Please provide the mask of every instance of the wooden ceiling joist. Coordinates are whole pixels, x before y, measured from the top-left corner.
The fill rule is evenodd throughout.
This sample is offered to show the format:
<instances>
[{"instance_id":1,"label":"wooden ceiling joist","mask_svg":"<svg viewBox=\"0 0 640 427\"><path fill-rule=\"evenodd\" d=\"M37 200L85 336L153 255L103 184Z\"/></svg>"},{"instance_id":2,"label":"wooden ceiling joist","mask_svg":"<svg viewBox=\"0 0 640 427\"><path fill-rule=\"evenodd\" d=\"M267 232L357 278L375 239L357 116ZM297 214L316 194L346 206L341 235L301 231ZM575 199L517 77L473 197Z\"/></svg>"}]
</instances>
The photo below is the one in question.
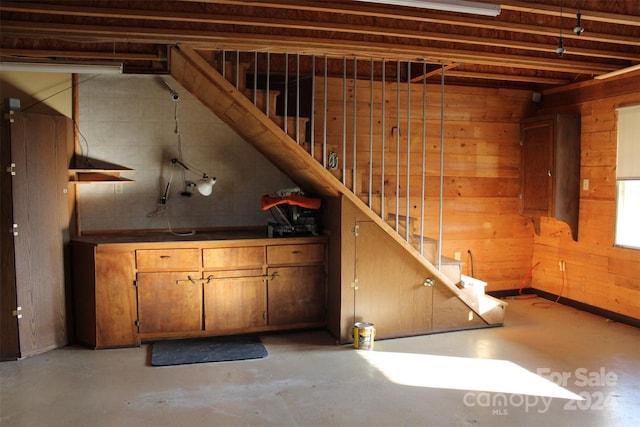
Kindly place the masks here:
<instances>
[{"instance_id":1,"label":"wooden ceiling joist","mask_svg":"<svg viewBox=\"0 0 640 427\"><path fill-rule=\"evenodd\" d=\"M565 80L523 75L514 75L491 73L484 73L460 71L445 72L446 77L454 77L474 79L481 79L506 81L539 83L543 84L558 85L571 83L567 80Z\"/></svg>"},{"instance_id":2,"label":"wooden ceiling joist","mask_svg":"<svg viewBox=\"0 0 640 427\"><path fill-rule=\"evenodd\" d=\"M7 54L17 57L49 57L94 58L102 49L94 43L115 42L133 58L120 57L125 61L137 62L136 73L143 69L139 60L150 61L157 68L164 59L145 55L151 52L165 52L169 46L188 45L201 50L240 50L427 63L448 66L464 62L465 68L454 70L458 77L476 81L522 82L531 85L556 85L587 79L640 63L640 10L627 3L608 5L592 1L584 3L593 10L579 10L588 30L579 35L572 32L578 0L475 0L485 3L502 4L502 12L496 18L354 1L280 0L155 0L151 2L123 2L116 0L103 0L99 2L70 2L65 0L0 1L1 49ZM561 59L556 53L561 25L568 27L561 33L567 52ZM153 45L152 49L141 49L139 45ZM136 52L145 52L142 58Z\"/></svg>"},{"instance_id":3,"label":"wooden ceiling joist","mask_svg":"<svg viewBox=\"0 0 640 427\"><path fill-rule=\"evenodd\" d=\"M91 17L99 18L174 22L189 23L239 25L290 28L299 28L325 31L330 30L365 34L369 33L384 32L385 28L349 25L344 25L335 20L325 25L308 21L300 21L292 22L286 19L277 20L259 16L225 16L224 14L204 15L197 13L171 12L152 10L125 10L62 5L44 7L27 3L9 2L1 2L0 11L25 13L48 14L63 16ZM395 20L439 24L472 28L554 37L558 36L558 28L545 28L538 25L532 25L497 22L484 19L472 18L457 18L445 15L431 14L425 17L398 13L376 13L368 11L351 10L339 5L329 7L305 6L305 2L284 3L288 10L318 11L340 15L351 14L361 17L369 17L386 18ZM578 39L606 43L637 45L637 38L604 34L588 33L578 36L572 33L562 35L567 39ZM251 2L228 0L214 1L215 4L240 5L267 8L276 8L283 4L268 2ZM399 32L401 37L408 37L411 32L404 29L404 25L398 25L394 33L389 27L385 27L389 36ZM456 41L458 37L462 37L461 42L465 42L463 36L448 33L449 41ZM415 31L412 36L419 37L420 32ZM513 42L513 48L517 48L517 43Z\"/></svg>"},{"instance_id":4,"label":"wooden ceiling joist","mask_svg":"<svg viewBox=\"0 0 640 427\"><path fill-rule=\"evenodd\" d=\"M85 59L130 60L154 61L167 60L158 53L142 53L122 52L78 51L76 52L68 50L41 50L29 49L26 55L24 49L19 49L3 48L0 52L0 56L6 58L10 57L17 58L25 57L34 58L62 58Z\"/></svg>"},{"instance_id":5,"label":"wooden ceiling joist","mask_svg":"<svg viewBox=\"0 0 640 427\"><path fill-rule=\"evenodd\" d=\"M514 55L486 52L479 58L478 52L452 49L441 49L394 44L369 42L365 44L346 40L328 40L315 37L280 37L222 32L218 33L194 30L183 30L177 35L171 29L120 27L100 28L89 25L54 24L42 25L38 23L22 22L18 23L11 22L3 24L3 31L7 33L39 30L41 34L68 38L72 36L82 39L96 39L110 33L114 40L123 39L139 42L146 40L171 40L186 44L214 43L216 48L224 48L225 40L238 45L241 40L246 40L257 49L266 49L276 46L286 46L290 52L296 52L314 47L318 51L331 52L335 55L390 58L401 57L413 60L422 59L439 63L461 62L529 69L552 70L562 70L566 72L588 74L599 74L615 70L617 67L609 64L589 63L582 61L559 60L555 55L551 58L541 58L524 55Z\"/></svg>"}]
</instances>

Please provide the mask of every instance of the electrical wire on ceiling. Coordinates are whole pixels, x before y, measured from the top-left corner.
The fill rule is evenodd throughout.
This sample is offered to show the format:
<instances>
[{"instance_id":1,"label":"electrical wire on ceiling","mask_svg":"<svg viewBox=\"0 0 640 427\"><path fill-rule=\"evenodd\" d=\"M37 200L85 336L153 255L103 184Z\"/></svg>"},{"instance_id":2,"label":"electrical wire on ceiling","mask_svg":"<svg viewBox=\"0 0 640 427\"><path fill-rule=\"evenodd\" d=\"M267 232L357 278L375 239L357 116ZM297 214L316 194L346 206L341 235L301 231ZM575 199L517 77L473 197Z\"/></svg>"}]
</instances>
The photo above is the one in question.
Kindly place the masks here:
<instances>
[{"instance_id":1,"label":"electrical wire on ceiling","mask_svg":"<svg viewBox=\"0 0 640 427\"><path fill-rule=\"evenodd\" d=\"M578 7L578 11L576 16L577 20L577 25L573 28L573 32L578 36L580 36L584 31L584 27L582 26L581 15L581 2Z\"/></svg>"},{"instance_id":2,"label":"electrical wire on ceiling","mask_svg":"<svg viewBox=\"0 0 640 427\"><path fill-rule=\"evenodd\" d=\"M559 36L558 45L555 51L561 59L563 57L566 52L566 48L564 47L563 38L562 26L563 8L563 3L561 0L560 9L560 34Z\"/></svg>"}]
</instances>

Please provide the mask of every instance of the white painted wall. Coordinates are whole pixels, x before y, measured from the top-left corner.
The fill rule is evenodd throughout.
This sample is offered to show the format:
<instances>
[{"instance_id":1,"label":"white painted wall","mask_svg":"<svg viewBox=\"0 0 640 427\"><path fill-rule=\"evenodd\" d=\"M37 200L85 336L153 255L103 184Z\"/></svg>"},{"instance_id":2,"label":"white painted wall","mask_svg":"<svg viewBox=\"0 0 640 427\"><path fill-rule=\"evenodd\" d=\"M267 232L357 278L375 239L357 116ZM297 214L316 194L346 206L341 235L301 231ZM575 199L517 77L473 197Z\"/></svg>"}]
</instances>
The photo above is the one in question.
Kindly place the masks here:
<instances>
[{"instance_id":1,"label":"white painted wall","mask_svg":"<svg viewBox=\"0 0 640 427\"><path fill-rule=\"evenodd\" d=\"M91 158L118 164L136 170L122 175L135 181L123 184L121 194L115 184L80 184L80 222L82 231L150 229L165 229L170 225L173 229L265 225L271 215L261 210L260 196L284 188L294 186L290 179L276 168L259 153L179 85L169 76L120 75L102 75L95 77L82 75L79 90L79 128L84 137L81 141L83 154ZM170 158L179 157L180 146L183 161L189 165L218 178L212 195L206 198L195 192L192 197L182 197L179 193L184 190L184 179L196 181L200 176L176 168L167 204L158 212L158 204L170 174ZM173 100L164 80L181 96L177 102ZM180 143L176 134L176 105Z\"/></svg>"}]
</instances>

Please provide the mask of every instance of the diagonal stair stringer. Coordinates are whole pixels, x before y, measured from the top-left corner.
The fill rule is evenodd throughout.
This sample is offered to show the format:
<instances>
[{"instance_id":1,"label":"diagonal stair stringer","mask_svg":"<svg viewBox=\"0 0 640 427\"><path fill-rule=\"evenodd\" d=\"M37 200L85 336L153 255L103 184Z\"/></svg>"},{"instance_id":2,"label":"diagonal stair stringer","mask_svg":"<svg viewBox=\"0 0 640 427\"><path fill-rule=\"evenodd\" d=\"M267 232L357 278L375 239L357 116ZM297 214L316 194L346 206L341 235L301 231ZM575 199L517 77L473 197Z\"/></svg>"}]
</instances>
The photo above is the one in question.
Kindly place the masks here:
<instances>
[{"instance_id":1,"label":"diagonal stair stringer","mask_svg":"<svg viewBox=\"0 0 640 427\"><path fill-rule=\"evenodd\" d=\"M169 60L171 76L244 139L250 143L284 173L304 189L328 197L345 197L364 214L381 228L411 256L424 266L432 278L446 287L489 325L503 324L505 303L487 295L477 296L460 289L447 277L443 274L417 250L372 210L337 178L310 155L257 107L239 90L227 80L195 50L187 46L171 47Z\"/></svg>"}]
</instances>

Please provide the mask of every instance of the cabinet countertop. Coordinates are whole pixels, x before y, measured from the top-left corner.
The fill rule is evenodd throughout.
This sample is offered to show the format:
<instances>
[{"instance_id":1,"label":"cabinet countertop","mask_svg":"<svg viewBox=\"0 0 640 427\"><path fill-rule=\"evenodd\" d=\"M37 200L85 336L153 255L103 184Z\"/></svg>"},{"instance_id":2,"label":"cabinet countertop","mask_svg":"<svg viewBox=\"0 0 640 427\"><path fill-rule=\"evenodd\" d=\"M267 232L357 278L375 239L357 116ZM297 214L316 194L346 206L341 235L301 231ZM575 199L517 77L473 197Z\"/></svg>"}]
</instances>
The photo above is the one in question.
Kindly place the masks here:
<instances>
[{"instance_id":1,"label":"cabinet countertop","mask_svg":"<svg viewBox=\"0 0 640 427\"><path fill-rule=\"evenodd\" d=\"M230 230L198 231L194 234L188 235L180 235L168 232L147 232L141 233L137 232L115 233L90 234L73 238L73 241L81 242L98 245L109 244L166 244L203 243L250 241L268 241L277 244L285 244L288 242L302 243L307 240L312 241L318 241L318 239L324 239L324 236L276 237L268 237L266 228L262 229Z\"/></svg>"}]
</instances>

